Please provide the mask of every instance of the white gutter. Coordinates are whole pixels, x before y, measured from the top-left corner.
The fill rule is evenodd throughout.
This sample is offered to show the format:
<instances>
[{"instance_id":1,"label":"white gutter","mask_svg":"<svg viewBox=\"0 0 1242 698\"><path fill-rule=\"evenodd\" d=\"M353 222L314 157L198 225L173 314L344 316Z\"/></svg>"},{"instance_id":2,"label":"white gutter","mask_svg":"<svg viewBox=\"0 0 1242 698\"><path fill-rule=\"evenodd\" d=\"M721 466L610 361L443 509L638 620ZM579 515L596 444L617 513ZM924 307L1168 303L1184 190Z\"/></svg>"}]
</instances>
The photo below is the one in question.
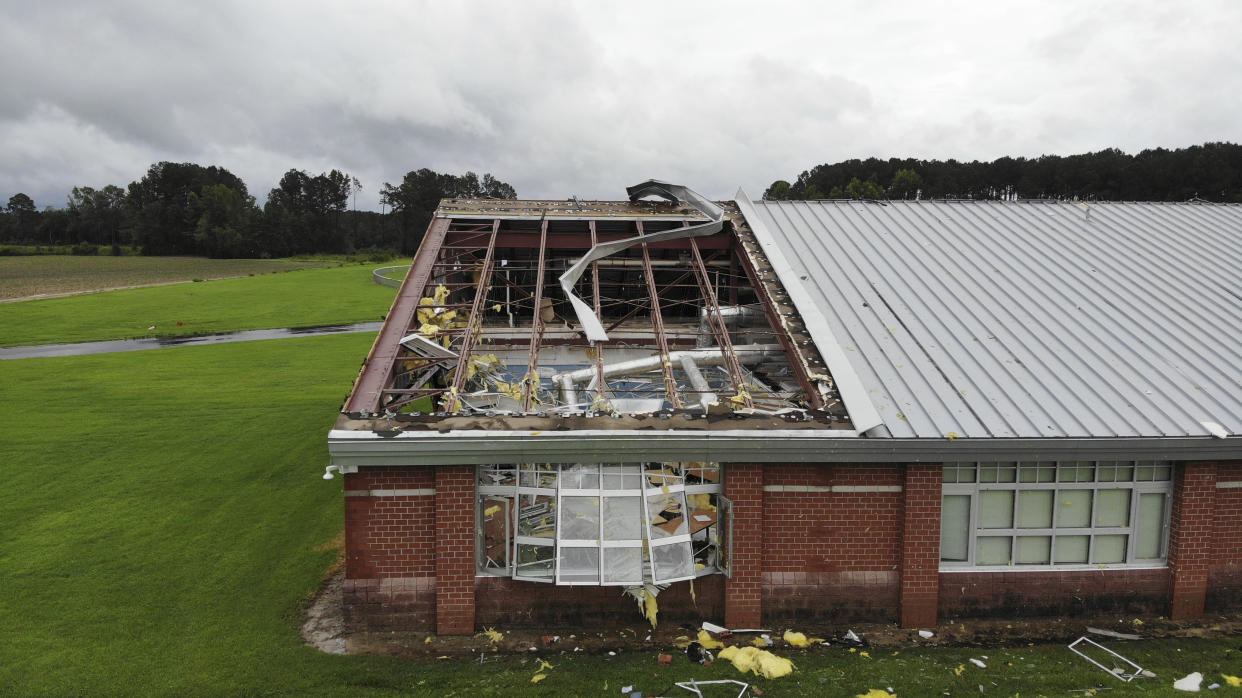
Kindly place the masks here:
<instances>
[{"instance_id":1,"label":"white gutter","mask_svg":"<svg viewBox=\"0 0 1242 698\"><path fill-rule=\"evenodd\" d=\"M510 431L490 430L412 431L381 435L371 431L333 429L328 438L331 463L346 472L361 466L479 464L498 462L572 462L586 460L593 462L632 463L651 461L780 462L820 462L833 460L832 453L845 445L858 442L858 432L851 430L821 429L681 430L620 430L592 429L553 431Z\"/></svg>"},{"instance_id":2,"label":"white gutter","mask_svg":"<svg viewBox=\"0 0 1242 698\"><path fill-rule=\"evenodd\" d=\"M848 413L852 424L860 434L884 425L883 420L833 332L828 320L816 305L776 241L774 236L761 219L755 206L740 187L735 196L735 201L802 318L808 331L825 362Z\"/></svg>"}]
</instances>

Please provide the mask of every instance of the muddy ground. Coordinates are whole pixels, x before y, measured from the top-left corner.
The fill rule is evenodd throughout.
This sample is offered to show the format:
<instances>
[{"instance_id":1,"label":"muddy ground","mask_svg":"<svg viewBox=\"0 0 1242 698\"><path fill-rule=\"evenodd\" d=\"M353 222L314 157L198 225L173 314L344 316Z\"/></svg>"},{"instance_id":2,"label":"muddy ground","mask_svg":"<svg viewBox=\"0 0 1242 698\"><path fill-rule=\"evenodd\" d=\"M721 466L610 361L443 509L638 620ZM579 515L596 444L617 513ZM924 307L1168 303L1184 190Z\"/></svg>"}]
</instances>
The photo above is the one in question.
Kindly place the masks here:
<instances>
[{"instance_id":1,"label":"muddy ground","mask_svg":"<svg viewBox=\"0 0 1242 698\"><path fill-rule=\"evenodd\" d=\"M698 627L661 624L654 629L635 612L635 624L621 628L595 629L552 627L537 630L501 628L504 638L495 643L484 636L438 636L433 633L400 631L345 634L342 610L343 571L336 573L326 583L307 610L302 633L308 643L326 652L355 654L366 653L425 658L467 656L481 652L517 654L543 649L594 654L659 648L667 650L696 636ZM935 636L924 639L916 629L901 628L894 624L862 623L834 626L791 628L811 636L827 638L833 644L851 646L840 638L851 629L869 646L898 648L922 645L990 647L1014 646L1033 643L1064 643L1086 634L1089 627L1150 638L1242 636L1242 613L1227 615L1208 615L1193 621L1174 621L1161 617L1080 617L1007 620L951 619L931 629ZM770 628L775 640L787 628ZM1107 642L1116 638L1091 634L1098 641ZM738 634L747 641L756 634Z\"/></svg>"}]
</instances>

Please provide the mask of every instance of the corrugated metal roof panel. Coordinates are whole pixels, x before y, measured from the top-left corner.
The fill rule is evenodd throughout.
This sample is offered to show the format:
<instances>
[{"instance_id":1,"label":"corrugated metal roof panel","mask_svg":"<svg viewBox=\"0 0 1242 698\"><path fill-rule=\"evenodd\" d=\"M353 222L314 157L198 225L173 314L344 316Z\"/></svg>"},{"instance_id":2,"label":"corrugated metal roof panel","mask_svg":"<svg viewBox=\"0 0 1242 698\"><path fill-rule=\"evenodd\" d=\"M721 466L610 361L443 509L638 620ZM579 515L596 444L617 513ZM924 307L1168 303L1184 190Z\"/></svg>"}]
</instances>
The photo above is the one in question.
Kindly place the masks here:
<instances>
[{"instance_id":1,"label":"corrugated metal roof panel","mask_svg":"<svg viewBox=\"0 0 1242 698\"><path fill-rule=\"evenodd\" d=\"M1139 203L858 201L754 202L756 234L768 234L790 262L785 285L801 283L821 310L893 437L1112 437L1209 435L1201 421L1217 422L1232 434L1242 432L1242 205Z\"/></svg>"}]
</instances>

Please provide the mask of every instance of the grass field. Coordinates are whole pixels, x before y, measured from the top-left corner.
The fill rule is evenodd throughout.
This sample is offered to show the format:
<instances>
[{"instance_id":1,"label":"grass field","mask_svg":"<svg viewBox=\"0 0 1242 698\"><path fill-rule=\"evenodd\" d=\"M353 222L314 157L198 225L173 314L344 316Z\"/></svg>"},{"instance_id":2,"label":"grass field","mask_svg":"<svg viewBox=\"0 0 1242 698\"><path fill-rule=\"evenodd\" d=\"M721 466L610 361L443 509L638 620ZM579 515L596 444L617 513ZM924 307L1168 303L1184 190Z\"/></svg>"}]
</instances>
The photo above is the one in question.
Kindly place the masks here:
<instances>
[{"instance_id":1,"label":"grass field","mask_svg":"<svg viewBox=\"0 0 1242 698\"><path fill-rule=\"evenodd\" d=\"M315 261L212 259L193 257L112 257L45 255L0 257L0 299L20 298L42 294L76 293L134 286L245 276L324 266L327 262Z\"/></svg>"},{"instance_id":2,"label":"grass field","mask_svg":"<svg viewBox=\"0 0 1242 698\"><path fill-rule=\"evenodd\" d=\"M182 336L245 329L259 329L373 321L383 319L396 291L371 282L371 264L352 264L221 280L0 304L0 346L7 346L147 337Z\"/></svg>"}]
</instances>

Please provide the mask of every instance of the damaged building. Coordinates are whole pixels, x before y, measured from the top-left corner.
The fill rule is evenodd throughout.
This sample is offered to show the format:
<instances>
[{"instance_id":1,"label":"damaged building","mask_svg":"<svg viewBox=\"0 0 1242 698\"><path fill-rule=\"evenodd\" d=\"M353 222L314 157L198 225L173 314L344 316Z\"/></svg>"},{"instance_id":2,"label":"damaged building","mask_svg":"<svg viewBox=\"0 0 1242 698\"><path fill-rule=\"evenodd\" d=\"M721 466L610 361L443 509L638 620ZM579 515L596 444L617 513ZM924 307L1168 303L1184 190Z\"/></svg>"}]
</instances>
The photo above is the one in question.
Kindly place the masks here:
<instances>
[{"instance_id":1,"label":"damaged building","mask_svg":"<svg viewBox=\"0 0 1242 698\"><path fill-rule=\"evenodd\" d=\"M1230 205L1036 202L836 201L710 201L684 187L651 181L629 188L629 201L443 200L329 438L332 470L345 475L346 620L352 630L402 629L462 635L482 626L633 623L637 612L670 620L723 619L727 626L867 620L929 627L942 618L1118 612L1192 616L1242 605L1242 307L1242 208Z\"/></svg>"}]
</instances>

